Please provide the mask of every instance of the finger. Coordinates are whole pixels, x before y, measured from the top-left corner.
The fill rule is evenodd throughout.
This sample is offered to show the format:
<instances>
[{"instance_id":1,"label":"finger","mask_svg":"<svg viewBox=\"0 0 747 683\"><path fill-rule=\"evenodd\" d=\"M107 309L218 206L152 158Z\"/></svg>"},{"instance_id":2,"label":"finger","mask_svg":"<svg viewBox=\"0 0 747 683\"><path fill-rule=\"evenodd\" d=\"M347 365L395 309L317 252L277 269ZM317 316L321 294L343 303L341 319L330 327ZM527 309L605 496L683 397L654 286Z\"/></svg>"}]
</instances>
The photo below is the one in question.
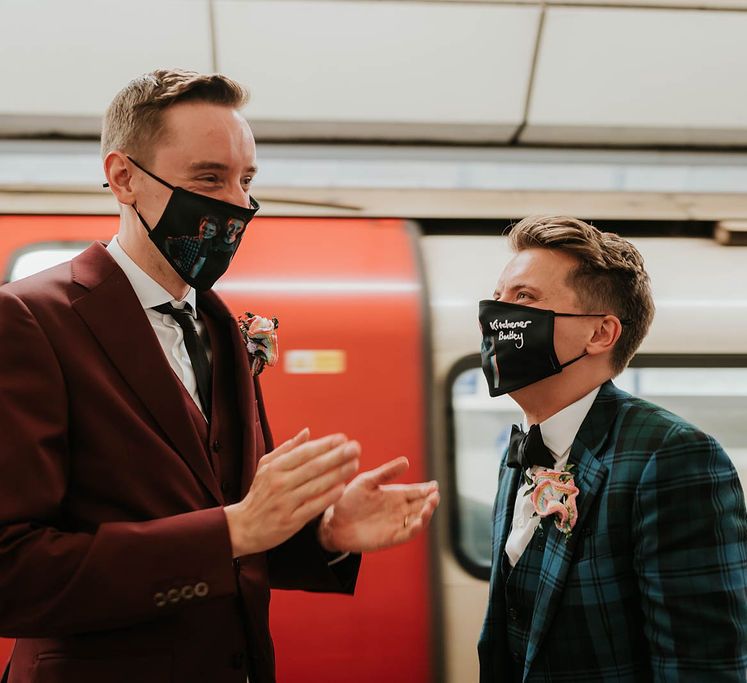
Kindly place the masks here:
<instances>
[{"instance_id":1,"label":"finger","mask_svg":"<svg viewBox=\"0 0 747 683\"><path fill-rule=\"evenodd\" d=\"M343 494L345 488L345 484L339 484L322 495L316 498L307 501L300 506L293 512L292 517L302 526L321 514L331 505L337 502Z\"/></svg>"},{"instance_id":2,"label":"finger","mask_svg":"<svg viewBox=\"0 0 747 683\"><path fill-rule=\"evenodd\" d=\"M328 435L314 440L309 440L293 448L276 459L278 467L285 470L292 470L323 453L327 452L347 441L345 435L340 433Z\"/></svg>"},{"instance_id":3,"label":"finger","mask_svg":"<svg viewBox=\"0 0 747 683\"><path fill-rule=\"evenodd\" d=\"M286 487L290 492L346 464L358 459L360 455L360 445L355 441L350 441L339 446L308 461L285 473L286 481Z\"/></svg>"},{"instance_id":4,"label":"finger","mask_svg":"<svg viewBox=\"0 0 747 683\"><path fill-rule=\"evenodd\" d=\"M439 490L438 483L434 481L430 482L407 485L405 487L405 497L408 502L417 501L426 498Z\"/></svg>"},{"instance_id":5,"label":"finger","mask_svg":"<svg viewBox=\"0 0 747 683\"><path fill-rule=\"evenodd\" d=\"M407 518L408 524L403 530L401 543L411 539L423 531L428 525L440 501L440 497L438 493L433 493L427 500L420 510L415 512ZM404 531L408 532L405 537Z\"/></svg>"},{"instance_id":6,"label":"finger","mask_svg":"<svg viewBox=\"0 0 747 683\"><path fill-rule=\"evenodd\" d=\"M297 507L304 505L307 501L315 499L341 484L346 484L358 470L359 465L359 461L357 458L308 481L288 494L291 502Z\"/></svg>"},{"instance_id":7,"label":"finger","mask_svg":"<svg viewBox=\"0 0 747 683\"><path fill-rule=\"evenodd\" d=\"M422 483L412 484L391 484L380 487L387 491L399 491L407 503L420 500L439 490L438 483L435 481Z\"/></svg>"},{"instance_id":8,"label":"finger","mask_svg":"<svg viewBox=\"0 0 747 683\"><path fill-rule=\"evenodd\" d=\"M423 522L419 516L412 519L408 519L408 524L398 529L393 535L390 542L391 545L398 545L407 542L413 538L423 530Z\"/></svg>"},{"instance_id":9,"label":"finger","mask_svg":"<svg viewBox=\"0 0 747 683\"><path fill-rule=\"evenodd\" d=\"M405 472L409 467L409 460L405 457L401 457L390 461L379 467L367 472L362 475L365 479L366 483L371 489L391 481Z\"/></svg>"},{"instance_id":10,"label":"finger","mask_svg":"<svg viewBox=\"0 0 747 683\"><path fill-rule=\"evenodd\" d=\"M440 501L440 497L438 493L430 495L420 513L419 518L422 522L423 528L427 527Z\"/></svg>"},{"instance_id":11,"label":"finger","mask_svg":"<svg viewBox=\"0 0 747 683\"><path fill-rule=\"evenodd\" d=\"M305 427L294 436L284 442L269 453L263 456L260 460L260 464L268 464L286 453L309 440L310 436L310 431L308 427Z\"/></svg>"}]
</instances>

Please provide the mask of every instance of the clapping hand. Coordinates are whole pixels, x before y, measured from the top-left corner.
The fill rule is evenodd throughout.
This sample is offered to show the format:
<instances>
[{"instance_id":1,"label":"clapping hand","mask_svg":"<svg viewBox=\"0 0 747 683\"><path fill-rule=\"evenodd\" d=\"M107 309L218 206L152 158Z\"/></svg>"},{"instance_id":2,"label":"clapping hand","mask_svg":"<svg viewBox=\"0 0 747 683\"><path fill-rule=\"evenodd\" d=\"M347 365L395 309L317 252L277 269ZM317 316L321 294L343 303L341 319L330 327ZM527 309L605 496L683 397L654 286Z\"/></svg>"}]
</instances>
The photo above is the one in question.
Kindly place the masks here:
<instances>
[{"instance_id":1,"label":"clapping hand","mask_svg":"<svg viewBox=\"0 0 747 683\"><path fill-rule=\"evenodd\" d=\"M407 542L426 528L440 500L437 482L410 484L389 484L409 468L408 458L400 457L373 470L362 473L353 479L345 488L341 497L325 510L319 529L320 542L328 551L357 552L378 550Z\"/></svg>"}]
</instances>

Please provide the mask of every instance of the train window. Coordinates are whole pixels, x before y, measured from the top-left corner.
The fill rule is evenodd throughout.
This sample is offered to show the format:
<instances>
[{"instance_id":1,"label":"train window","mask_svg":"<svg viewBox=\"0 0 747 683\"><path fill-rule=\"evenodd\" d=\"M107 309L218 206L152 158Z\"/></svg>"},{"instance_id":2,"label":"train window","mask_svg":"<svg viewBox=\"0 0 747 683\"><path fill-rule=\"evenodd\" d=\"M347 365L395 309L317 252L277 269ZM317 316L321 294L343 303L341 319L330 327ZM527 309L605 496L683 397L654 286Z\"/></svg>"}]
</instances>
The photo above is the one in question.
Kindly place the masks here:
<instances>
[{"instance_id":1,"label":"train window","mask_svg":"<svg viewBox=\"0 0 747 683\"><path fill-rule=\"evenodd\" d=\"M11 282L31 275L69 260L73 258L85 249L90 243L68 242L57 242L36 244L26 247L16 252L12 257L6 281Z\"/></svg>"},{"instance_id":2,"label":"train window","mask_svg":"<svg viewBox=\"0 0 747 683\"><path fill-rule=\"evenodd\" d=\"M455 488L452 525L453 546L460 563L471 573L486 580L489 576L491 557L492 508L496 492L500 459L507 445L511 425L520 421L523 415L517 405L507 396L491 398L479 364L479 356L472 356L458 363L451 374L450 388L451 414L452 478ZM619 388L651 401L679 415L718 439L734 463L743 485L747 488L747 432L744 428L744 417L747 413L747 356L687 357L649 355L637 357L628 369L614 380Z\"/></svg>"}]
</instances>

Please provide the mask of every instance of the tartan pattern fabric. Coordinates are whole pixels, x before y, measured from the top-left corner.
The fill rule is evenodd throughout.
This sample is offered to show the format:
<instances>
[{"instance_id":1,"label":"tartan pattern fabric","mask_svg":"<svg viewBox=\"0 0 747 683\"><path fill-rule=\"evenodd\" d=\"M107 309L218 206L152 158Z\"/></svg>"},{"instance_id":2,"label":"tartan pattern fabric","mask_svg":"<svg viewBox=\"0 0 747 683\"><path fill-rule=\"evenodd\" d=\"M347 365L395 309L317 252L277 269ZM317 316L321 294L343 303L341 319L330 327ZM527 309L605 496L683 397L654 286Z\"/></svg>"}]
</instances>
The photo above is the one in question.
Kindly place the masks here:
<instances>
[{"instance_id":1,"label":"tartan pattern fabric","mask_svg":"<svg viewBox=\"0 0 747 683\"><path fill-rule=\"evenodd\" d=\"M747 678L747 517L743 492L734 466L716 441L680 418L651 403L635 398L608 382L603 385L572 446L569 462L575 464L575 481L579 488L577 525L569 539L549 526L529 634L523 681L589 681L612 682L744 683ZM498 683L510 675L510 656L506 642L506 604L500 564L511 522L518 472L506 468L504 455L494 513L493 565L488 610L478 646L481 683Z\"/></svg>"},{"instance_id":2,"label":"tartan pattern fabric","mask_svg":"<svg viewBox=\"0 0 747 683\"><path fill-rule=\"evenodd\" d=\"M507 645L513 673L511 680L521 681L529 638L529 629L532 617L535 597L537 593L545 546L545 538L550 520L546 518L538 526L529 544L515 565L512 569L506 558L502 557L505 592Z\"/></svg>"}]
</instances>

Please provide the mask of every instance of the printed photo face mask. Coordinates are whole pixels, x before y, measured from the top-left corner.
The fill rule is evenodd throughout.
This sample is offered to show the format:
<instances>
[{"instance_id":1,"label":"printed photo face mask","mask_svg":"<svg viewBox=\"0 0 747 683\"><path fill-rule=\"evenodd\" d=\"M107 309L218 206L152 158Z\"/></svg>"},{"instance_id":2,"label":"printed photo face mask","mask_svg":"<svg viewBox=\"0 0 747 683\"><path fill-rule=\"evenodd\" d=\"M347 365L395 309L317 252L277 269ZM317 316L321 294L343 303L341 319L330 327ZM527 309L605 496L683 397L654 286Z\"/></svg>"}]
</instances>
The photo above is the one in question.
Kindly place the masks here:
<instances>
[{"instance_id":1,"label":"printed photo face mask","mask_svg":"<svg viewBox=\"0 0 747 683\"><path fill-rule=\"evenodd\" d=\"M582 314L560 313L550 310L492 300L482 300L479 304L479 321L483 337L481 348L482 368L488 383L490 395L494 397L514 391L558 373L587 354L585 351L578 356L562 364L558 360L554 346L554 317L604 317L608 314Z\"/></svg>"},{"instance_id":2,"label":"printed photo face mask","mask_svg":"<svg viewBox=\"0 0 747 683\"><path fill-rule=\"evenodd\" d=\"M130 161L155 180L172 190L172 194L161 217L155 227L151 228L134 205L133 207L152 241L183 281L199 291L208 290L224 274L241 242L246 227L260 207L250 196L250 208L246 208L173 186L141 166L129 156Z\"/></svg>"}]
</instances>

